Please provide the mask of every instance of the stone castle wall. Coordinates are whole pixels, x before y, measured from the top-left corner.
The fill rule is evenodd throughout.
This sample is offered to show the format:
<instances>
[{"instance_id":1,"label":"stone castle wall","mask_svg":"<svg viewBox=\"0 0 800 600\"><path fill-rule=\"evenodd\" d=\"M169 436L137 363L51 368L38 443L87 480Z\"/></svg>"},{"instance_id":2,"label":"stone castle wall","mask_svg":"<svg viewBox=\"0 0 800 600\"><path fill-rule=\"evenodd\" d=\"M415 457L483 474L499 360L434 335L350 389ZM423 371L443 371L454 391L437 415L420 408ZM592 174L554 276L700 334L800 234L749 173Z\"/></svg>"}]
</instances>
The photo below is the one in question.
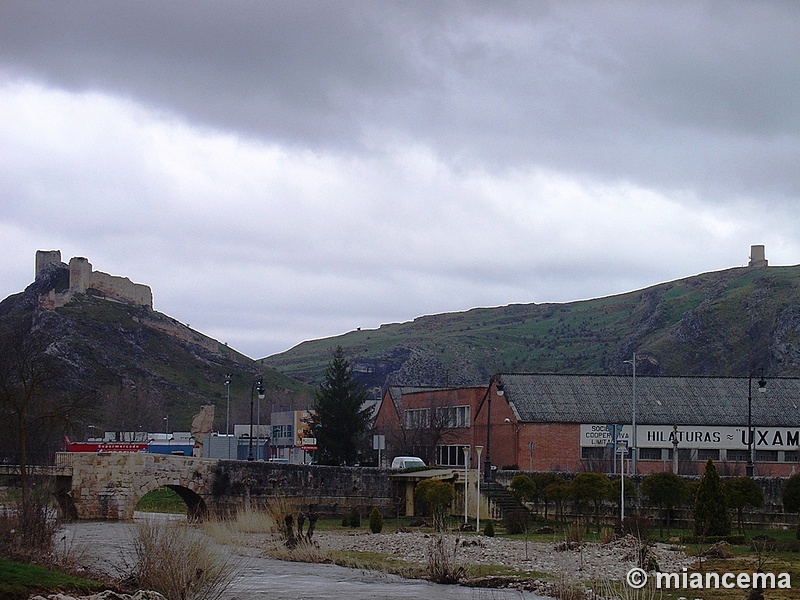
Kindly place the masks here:
<instances>
[{"instance_id":1,"label":"stone castle wall","mask_svg":"<svg viewBox=\"0 0 800 600\"><path fill-rule=\"evenodd\" d=\"M85 257L73 257L69 263L69 290L62 292L56 292L52 290L40 297L40 303L43 307L52 308L62 306L71 300L75 294L82 294L90 290L95 290L110 298L152 308L153 304L151 288L147 285L135 283L125 277L114 276L98 271L93 271L91 263ZM46 251L39 250L36 254L36 279L46 270L54 266L63 268L67 266L61 260L61 254L59 250Z\"/></svg>"}]
</instances>

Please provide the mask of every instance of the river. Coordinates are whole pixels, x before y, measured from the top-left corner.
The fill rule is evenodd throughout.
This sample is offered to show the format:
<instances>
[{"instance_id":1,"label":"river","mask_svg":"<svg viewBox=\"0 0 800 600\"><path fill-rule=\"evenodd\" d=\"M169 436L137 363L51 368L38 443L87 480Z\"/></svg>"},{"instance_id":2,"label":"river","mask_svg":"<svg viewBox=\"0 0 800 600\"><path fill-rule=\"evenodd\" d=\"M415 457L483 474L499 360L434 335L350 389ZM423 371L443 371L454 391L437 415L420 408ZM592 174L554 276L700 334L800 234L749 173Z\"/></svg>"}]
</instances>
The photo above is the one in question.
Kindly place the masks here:
<instances>
[{"instance_id":1,"label":"river","mask_svg":"<svg viewBox=\"0 0 800 600\"><path fill-rule=\"evenodd\" d=\"M221 600L284 600L288 599L341 600L413 599L428 600L547 600L543 596L521 591L469 588L436 584L418 580L411 580L383 573L328 565L287 562L267 558L230 554L236 562L236 575ZM133 564L133 539L135 525L129 522L97 521L78 521L66 525L57 538L64 549L83 556L94 568L112 575L129 573Z\"/></svg>"}]
</instances>

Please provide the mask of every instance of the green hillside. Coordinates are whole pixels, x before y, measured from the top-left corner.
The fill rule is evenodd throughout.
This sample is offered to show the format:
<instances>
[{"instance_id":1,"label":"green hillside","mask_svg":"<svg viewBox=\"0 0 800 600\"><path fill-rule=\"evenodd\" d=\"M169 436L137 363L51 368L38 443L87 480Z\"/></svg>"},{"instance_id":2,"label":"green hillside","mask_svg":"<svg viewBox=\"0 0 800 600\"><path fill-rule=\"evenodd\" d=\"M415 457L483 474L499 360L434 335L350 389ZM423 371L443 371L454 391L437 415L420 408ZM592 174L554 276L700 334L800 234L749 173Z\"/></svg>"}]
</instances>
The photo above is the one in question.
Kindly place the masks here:
<instances>
[{"instance_id":1,"label":"green hillside","mask_svg":"<svg viewBox=\"0 0 800 600\"><path fill-rule=\"evenodd\" d=\"M272 406L307 406L314 391L307 385L262 365L223 344L196 331L168 316L145 307L112 300L98 293L85 294L56 309L42 309L38 302L39 294L53 287L53 279L63 275L57 268L53 273L0 303L0 325L6 338L16 335L35 337L41 350L57 360L59 376L49 383L51 396L66 398L79 398L83 411L70 415L67 434L80 438L103 431L163 431L168 422L169 430L189 431L192 417L205 405L216 405L215 428L224 431L227 405L226 374L231 373L231 424L248 422L252 383L255 377L263 377L266 394L261 411L268 413Z\"/></svg>"},{"instance_id":2,"label":"green hillside","mask_svg":"<svg viewBox=\"0 0 800 600\"><path fill-rule=\"evenodd\" d=\"M337 345L341 345L362 382L377 388L387 384L452 386L485 383L494 372L626 373L631 367L623 362L635 352L642 358L637 367L642 374L743 375L758 367L773 375L800 375L800 266L785 267L735 268L686 278L615 296L562 304L521 304L420 317L411 322L384 325L377 329L353 331L337 337L305 342L285 352L262 359L261 363L311 384L318 383Z\"/></svg>"}]
</instances>

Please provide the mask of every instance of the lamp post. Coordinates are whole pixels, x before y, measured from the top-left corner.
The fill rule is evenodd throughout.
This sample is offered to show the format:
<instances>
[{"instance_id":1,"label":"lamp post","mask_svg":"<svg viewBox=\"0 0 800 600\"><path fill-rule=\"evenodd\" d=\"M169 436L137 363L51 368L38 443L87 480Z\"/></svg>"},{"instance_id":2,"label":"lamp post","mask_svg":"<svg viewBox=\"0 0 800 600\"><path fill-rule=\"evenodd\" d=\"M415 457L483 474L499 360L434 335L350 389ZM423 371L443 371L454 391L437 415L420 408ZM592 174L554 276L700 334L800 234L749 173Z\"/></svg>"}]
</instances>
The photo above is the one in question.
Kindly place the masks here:
<instances>
[{"instance_id":1,"label":"lamp post","mask_svg":"<svg viewBox=\"0 0 800 600\"><path fill-rule=\"evenodd\" d=\"M635 475L637 472L637 456L638 452L637 437L636 412L636 353L634 352L631 360L622 361L632 365L632 428L631 461L631 473Z\"/></svg>"},{"instance_id":2,"label":"lamp post","mask_svg":"<svg viewBox=\"0 0 800 600\"><path fill-rule=\"evenodd\" d=\"M476 466L477 475L476 480L477 484L476 503L476 532L480 532L480 509L481 495L480 488L481 484L480 471L479 473L481 455L484 447L478 445L476 448L476 453L477 457Z\"/></svg>"},{"instance_id":3,"label":"lamp post","mask_svg":"<svg viewBox=\"0 0 800 600\"><path fill-rule=\"evenodd\" d=\"M227 452L227 458L230 459L231 457L231 450L230 443L231 445L230 434L230 389L232 374L228 373L225 376L225 380L224 384L226 388L227 401L226 418L226 438L228 451Z\"/></svg>"},{"instance_id":4,"label":"lamp post","mask_svg":"<svg viewBox=\"0 0 800 600\"><path fill-rule=\"evenodd\" d=\"M748 379L748 457L746 465L746 477L754 477L755 460L754 459L755 449L753 441L754 435L752 424L752 387L753 373L751 372ZM759 392L763 394L766 392L766 381L763 376L763 371L759 381L758 379Z\"/></svg>"},{"instance_id":5,"label":"lamp post","mask_svg":"<svg viewBox=\"0 0 800 600\"><path fill-rule=\"evenodd\" d=\"M251 388L250 411L249 444L248 461L254 461L253 450L253 420L254 398L255 393L257 390L259 399L263 399L264 393L262 378L253 380Z\"/></svg>"},{"instance_id":6,"label":"lamp post","mask_svg":"<svg viewBox=\"0 0 800 600\"><path fill-rule=\"evenodd\" d=\"M679 474L678 451L678 429L677 425L673 425L673 437L672 442L673 446L672 465L672 469L673 473L677 475Z\"/></svg>"},{"instance_id":7,"label":"lamp post","mask_svg":"<svg viewBox=\"0 0 800 600\"><path fill-rule=\"evenodd\" d=\"M486 457L484 463L484 480L487 484L491 482L491 466L490 451L491 429L491 403L492 397L491 390L493 382L496 388L497 396L504 396L504 386L500 378L499 374L495 374L490 380L486 393L477 409L475 418L476 421L484 402L488 399L487 412L486 445Z\"/></svg>"},{"instance_id":8,"label":"lamp post","mask_svg":"<svg viewBox=\"0 0 800 600\"><path fill-rule=\"evenodd\" d=\"M468 493L469 473L469 469L470 447L467 445L463 445L462 449L464 456L465 467L464 470L464 524L468 524Z\"/></svg>"}]
</instances>

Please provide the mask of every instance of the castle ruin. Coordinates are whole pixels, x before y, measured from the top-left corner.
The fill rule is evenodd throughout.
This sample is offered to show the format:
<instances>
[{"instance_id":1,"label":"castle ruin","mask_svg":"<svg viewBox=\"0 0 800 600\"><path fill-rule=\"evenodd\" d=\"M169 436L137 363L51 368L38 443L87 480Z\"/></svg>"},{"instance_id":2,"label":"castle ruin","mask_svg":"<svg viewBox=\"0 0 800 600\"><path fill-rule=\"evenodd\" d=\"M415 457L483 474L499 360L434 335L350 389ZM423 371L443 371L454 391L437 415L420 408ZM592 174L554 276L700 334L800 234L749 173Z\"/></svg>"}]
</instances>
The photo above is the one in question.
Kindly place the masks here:
<instances>
[{"instance_id":1,"label":"castle ruin","mask_svg":"<svg viewBox=\"0 0 800 600\"><path fill-rule=\"evenodd\" d=\"M109 299L143 306L152 309L153 303L151 288L147 285L135 283L125 277L114 276L98 271L93 271L91 263L84 257L75 257L71 258L68 265L62 262L60 250L37 250L35 264L35 276L37 280L44 274L53 269L67 269L69 274L69 282L66 289L51 289L46 293L40 295L39 302L40 306L48 308L56 308L66 304L77 294L85 294L90 291L101 295Z\"/></svg>"},{"instance_id":2,"label":"castle ruin","mask_svg":"<svg viewBox=\"0 0 800 600\"><path fill-rule=\"evenodd\" d=\"M751 245L750 260L748 266L751 267L768 267L768 262L765 256L765 245Z\"/></svg>"}]
</instances>

